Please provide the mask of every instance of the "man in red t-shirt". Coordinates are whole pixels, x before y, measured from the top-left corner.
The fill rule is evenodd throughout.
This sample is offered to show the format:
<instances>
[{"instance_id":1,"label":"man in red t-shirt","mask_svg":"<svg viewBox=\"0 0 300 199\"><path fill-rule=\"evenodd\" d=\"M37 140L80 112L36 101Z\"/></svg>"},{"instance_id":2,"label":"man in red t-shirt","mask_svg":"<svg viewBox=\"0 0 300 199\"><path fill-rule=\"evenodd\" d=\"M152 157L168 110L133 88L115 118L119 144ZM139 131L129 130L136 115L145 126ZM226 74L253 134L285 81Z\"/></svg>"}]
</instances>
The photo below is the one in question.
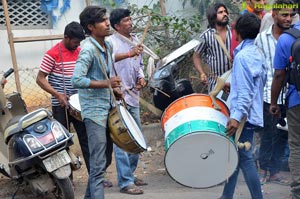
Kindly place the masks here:
<instances>
[{"instance_id":1,"label":"man in red t-shirt","mask_svg":"<svg viewBox=\"0 0 300 199\"><path fill-rule=\"evenodd\" d=\"M45 53L36 79L37 84L45 91L51 94L51 101L52 107L53 117L57 120L68 129L71 123L72 123L77 133L82 152L88 171L89 171L89 152L87 135L85 126L83 122L78 120L74 117L69 114L66 114L65 108L69 106L68 100L71 95L77 93L77 89L74 89L71 83L71 78L73 74L74 69L77 58L80 51L80 42L85 38L85 34L83 29L81 25L77 22L71 22L65 27L64 36L63 40L58 43Z\"/></svg>"}]
</instances>

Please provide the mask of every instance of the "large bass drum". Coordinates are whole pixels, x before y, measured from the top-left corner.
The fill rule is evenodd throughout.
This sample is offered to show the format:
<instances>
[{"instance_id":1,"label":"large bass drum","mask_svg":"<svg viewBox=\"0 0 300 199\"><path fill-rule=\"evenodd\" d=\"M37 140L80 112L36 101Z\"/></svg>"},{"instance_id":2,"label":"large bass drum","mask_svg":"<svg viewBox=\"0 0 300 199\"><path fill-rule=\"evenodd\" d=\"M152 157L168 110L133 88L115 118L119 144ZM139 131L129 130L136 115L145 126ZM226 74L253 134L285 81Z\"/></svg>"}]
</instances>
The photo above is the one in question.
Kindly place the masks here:
<instances>
[{"instance_id":1,"label":"large bass drum","mask_svg":"<svg viewBox=\"0 0 300 199\"><path fill-rule=\"evenodd\" d=\"M225 132L227 123L229 118L229 112L225 103L218 99L216 100L218 104L222 109L221 111L214 109L211 98L207 95L201 94L192 94L180 98L169 105L163 114L162 119L162 128L165 133L165 164L168 174L177 182L185 186L195 188L208 188L220 184L230 177L236 169L238 162L238 155L237 148L232 137L227 137Z\"/></svg>"}]
</instances>

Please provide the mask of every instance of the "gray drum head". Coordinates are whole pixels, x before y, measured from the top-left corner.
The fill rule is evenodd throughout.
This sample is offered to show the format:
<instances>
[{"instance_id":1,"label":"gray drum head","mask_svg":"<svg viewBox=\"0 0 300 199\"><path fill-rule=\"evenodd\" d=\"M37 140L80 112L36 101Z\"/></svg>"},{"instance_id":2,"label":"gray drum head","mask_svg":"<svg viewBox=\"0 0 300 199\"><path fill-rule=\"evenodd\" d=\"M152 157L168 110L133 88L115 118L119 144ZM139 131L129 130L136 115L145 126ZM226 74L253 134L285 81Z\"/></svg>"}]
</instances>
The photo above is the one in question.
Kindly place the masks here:
<instances>
[{"instance_id":1,"label":"gray drum head","mask_svg":"<svg viewBox=\"0 0 300 199\"><path fill-rule=\"evenodd\" d=\"M180 184L193 188L208 188L220 184L229 178L235 170L238 164L238 155L236 146L226 137L217 133L203 132L194 132L181 137L175 141L168 149L165 156L165 164L167 171L172 178Z\"/></svg>"}]
</instances>

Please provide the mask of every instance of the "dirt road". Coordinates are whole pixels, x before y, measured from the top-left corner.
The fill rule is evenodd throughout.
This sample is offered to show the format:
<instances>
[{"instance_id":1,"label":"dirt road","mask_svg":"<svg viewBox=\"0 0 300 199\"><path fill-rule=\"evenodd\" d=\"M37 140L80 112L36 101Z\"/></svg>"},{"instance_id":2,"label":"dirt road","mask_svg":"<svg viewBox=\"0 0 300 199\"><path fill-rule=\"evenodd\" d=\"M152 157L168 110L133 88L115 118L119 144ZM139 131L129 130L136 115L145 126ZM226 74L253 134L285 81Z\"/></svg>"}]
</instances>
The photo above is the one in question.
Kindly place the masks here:
<instances>
[{"instance_id":1,"label":"dirt road","mask_svg":"<svg viewBox=\"0 0 300 199\"><path fill-rule=\"evenodd\" d=\"M137 176L150 184L143 187L144 191L143 195L134 196L120 193L117 185L115 165L113 161L107 172L107 178L113 182L114 187L105 189L105 197L111 199L117 199L121 198L126 199L194 199L215 199L219 197L222 191L223 187L222 185L213 187L208 189L194 189L185 187L175 182L167 173L164 166L164 158L163 135L158 124L154 124L144 128L144 134L152 150L141 154L139 164L136 172ZM264 199L284 199L289 195L290 189L289 187L276 184L268 183L262 187L264 192ZM74 172L74 179L76 199L83 199L87 180L87 175L85 165L79 170ZM0 175L0 199L11 199L17 186L7 178ZM240 175L238 184L236 190L235 199L250 199L249 192L242 176ZM23 189L21 186L14 199L36 199L27 188ZM78 150L77 143L73 148L76 153L80 154L80 150ZM282 172L285 177L290 178L290 174L287 172ZM50 196L49 197L37 198L40 199L54 199L54 197ZM222 169L222 165L220 165L220 169Z\"/></svg>"}]
</instances>

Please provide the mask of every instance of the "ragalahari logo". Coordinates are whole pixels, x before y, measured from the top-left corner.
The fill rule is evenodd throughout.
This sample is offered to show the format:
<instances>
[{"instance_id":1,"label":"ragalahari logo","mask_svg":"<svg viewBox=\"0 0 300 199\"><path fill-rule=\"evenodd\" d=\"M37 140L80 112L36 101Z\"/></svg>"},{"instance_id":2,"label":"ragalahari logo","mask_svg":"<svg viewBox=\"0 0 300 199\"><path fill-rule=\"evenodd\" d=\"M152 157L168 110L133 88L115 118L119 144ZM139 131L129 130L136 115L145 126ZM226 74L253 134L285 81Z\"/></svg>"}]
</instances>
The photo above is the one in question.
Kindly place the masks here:
<instances>
[{"instance_id":1,"label":"ragalahari logo","mask_svg":"<svg viewBox=\"0 0 300 199\"><path fill-rule=\"evenodd\" d=\"M266 5L258 4L254 4L254 9L260 8L258 9L264 9L266 11L272 10L273 8L278 9L288 8L289 9L298 9L299 5L299 4L296 3L292 4L280 4L274 3L276 4L264 4ZM246 2L242 2L242 10L245 10L247 8L247 4Z\"/></svg>"}]
</instances>

